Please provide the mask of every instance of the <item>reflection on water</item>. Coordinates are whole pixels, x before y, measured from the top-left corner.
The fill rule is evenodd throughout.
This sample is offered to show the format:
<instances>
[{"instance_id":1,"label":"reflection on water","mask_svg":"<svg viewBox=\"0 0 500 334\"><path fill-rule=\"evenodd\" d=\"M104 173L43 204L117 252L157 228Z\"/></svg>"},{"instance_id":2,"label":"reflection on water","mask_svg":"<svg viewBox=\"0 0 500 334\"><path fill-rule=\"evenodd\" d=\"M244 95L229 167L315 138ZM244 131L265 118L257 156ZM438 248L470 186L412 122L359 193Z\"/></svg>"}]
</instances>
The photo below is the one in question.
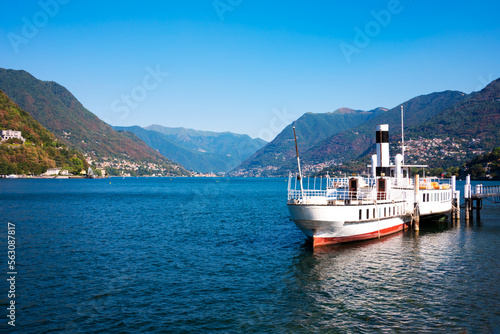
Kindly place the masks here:
<instances>
[{"instance_id":1,"label":"reflection on water","mask_svg":"<svg viewBox=\"0 0 500 334\"><path fill-rule=\"evenodd\" d=\"M419 232L407 231L380 239L318 248L314 251L305 250L300 254L294 267L293 279L289 282L289 299L303 306L298 315L304 321L303 325L311 330L328 329L341 332L352 330L361 332L388 331L420 333L424 331L437 332L445 330L449 332L492 332L499 329L499 313L498 258L491 254L498 254L497 242L499 235L484 233L478 241L477 234L482 232L482 223L477 221L470 222L435 222L423 225Z\"/></svg>"}]
</instances>

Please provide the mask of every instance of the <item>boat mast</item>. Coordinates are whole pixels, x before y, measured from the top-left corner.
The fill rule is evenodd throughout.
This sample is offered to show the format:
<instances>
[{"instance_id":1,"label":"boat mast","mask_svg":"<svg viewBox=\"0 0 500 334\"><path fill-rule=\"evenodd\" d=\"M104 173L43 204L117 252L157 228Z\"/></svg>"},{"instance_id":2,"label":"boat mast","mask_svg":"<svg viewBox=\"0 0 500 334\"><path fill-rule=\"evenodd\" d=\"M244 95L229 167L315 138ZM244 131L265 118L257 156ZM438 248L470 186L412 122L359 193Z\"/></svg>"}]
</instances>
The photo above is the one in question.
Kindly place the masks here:
<instances>
[{"instance_id":1,"label":"boat mast","mask_svg":"<svg viewBox=\"0 0 500 334\"><path fill-rule=\"evenodd\" d=\"M298 171L299 173L298 178L300 183L301 193L302 200L304 199L303 192L303 187L301 170L299 154L298 149L297 140L296 135L295 126L293 126L294 138L295 142L296 154L298 167Z\"/></svg>"},{"instance_id":2,"label":"boat mast","mask_svg":"<svg viewBox=\"0 0 500 334\"><path fill-rule=\"evenodd\" d=\"M403 105L401 105L401 123L402 141L402 154L403 158L402 162L403 166L405 164L404 157L405 148L404 141L404 135L403 118Z\"/></svg>"}]
</instances>

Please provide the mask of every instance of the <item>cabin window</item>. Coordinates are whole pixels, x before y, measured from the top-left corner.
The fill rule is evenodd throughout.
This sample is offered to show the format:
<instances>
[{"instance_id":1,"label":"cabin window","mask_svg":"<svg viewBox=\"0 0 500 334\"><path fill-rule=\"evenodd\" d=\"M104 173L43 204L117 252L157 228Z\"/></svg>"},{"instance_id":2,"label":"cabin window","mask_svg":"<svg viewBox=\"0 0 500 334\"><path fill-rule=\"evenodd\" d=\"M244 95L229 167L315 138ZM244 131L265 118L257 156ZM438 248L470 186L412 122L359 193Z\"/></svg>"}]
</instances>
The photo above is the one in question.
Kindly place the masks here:
<instances>
[{"instance_id":1,"label":"cabin window","mask_svg":"<svg viewBox=\"0 0 500 334\"><path fill-rule=\"evenodd\" d=\"M387 215L386 213L386 209L384 206L384 217L388 216Z\"/></svg>"},{"instance_id":2,"label":"cabin window","mask_svg":"<svg viewBox=\"0 0 500 334\"><path fill-rule=\"evenodd\" d=\"M362 211L360 208L359 213L359 220L362 220Z\"/></svg>"},{"instance_id":3,"label":"cabin window","mask_svg":"<svg viewBox=\"0 0 500 334\"><path fill-rule=\"evenodd\" d=\"M374 207L373 212L373 218L377 217L376 216L376 210Z\"/></svg>"},{"instance_id":4,"label":"cabin window","mask_svg":"<svg viewBox=\"0 0 500 334\"><path fill-rule=\"evenodd\" d=\"M367 209L366 212L366 218L369 219L369 209Z\"/></svg>"}]
</instances>

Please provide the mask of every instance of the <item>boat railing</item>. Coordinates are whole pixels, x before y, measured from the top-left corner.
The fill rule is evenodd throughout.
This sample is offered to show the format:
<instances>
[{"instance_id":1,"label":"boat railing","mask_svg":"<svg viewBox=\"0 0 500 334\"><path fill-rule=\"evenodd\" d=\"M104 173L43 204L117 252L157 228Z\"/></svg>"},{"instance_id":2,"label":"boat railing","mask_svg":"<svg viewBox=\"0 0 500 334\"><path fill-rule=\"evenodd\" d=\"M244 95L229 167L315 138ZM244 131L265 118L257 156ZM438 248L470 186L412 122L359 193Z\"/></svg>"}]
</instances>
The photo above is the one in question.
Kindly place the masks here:
<instances>
[{"instance_id":1,"label":"boat railing","mask_svg":"<svg viewBox=\"0 0 500 334\"><path fill-rule=\"evenodd\" d=\"M429 177L427 178L423 178L419 180L419 189L423 190L436 189L450 189L451 187L451 179L445 179L434 177Z\"/></svg>"},{"instance_id":2,"label":"boat railing","mask_svg":"<svg viewBox=\"0 0 500 334\"><path fill-rule=\"evenodd\" d=\"M391 191L383 192L378 191L376 186L377 180L376 178L357 177L357 186L354 190L349 188L349 178L336 178L324 177L310 178L308 177L301 180L294 175L290 174L288 186L288 202L338 205L349 204L351 205L390 201L400 201L406 198L406 189L395 188ZM400 185L409 185L411 180L406 179L405 184L402 181ZM302 187L300 184L302 180Z\"/></svg>"},{"instance_id":3,"label":"boat railing","mask_svg":"<svg viewBox=\"0 0 500 334\"><path fill-rule=\"evenodd\" d=\"M384 193L383 196L379 193L375 187L366 187L355 191L351 191L346 188L320 190L302 189L304 190L296 189L290 189L288 192L288 201L309 202L313 202L319 204L333 204L331 203L340 204L336 201L344 202L344 204L365 204L383 201L397 201L404 200L407 192L394 192Z\"/></svg>"}]
</instances>

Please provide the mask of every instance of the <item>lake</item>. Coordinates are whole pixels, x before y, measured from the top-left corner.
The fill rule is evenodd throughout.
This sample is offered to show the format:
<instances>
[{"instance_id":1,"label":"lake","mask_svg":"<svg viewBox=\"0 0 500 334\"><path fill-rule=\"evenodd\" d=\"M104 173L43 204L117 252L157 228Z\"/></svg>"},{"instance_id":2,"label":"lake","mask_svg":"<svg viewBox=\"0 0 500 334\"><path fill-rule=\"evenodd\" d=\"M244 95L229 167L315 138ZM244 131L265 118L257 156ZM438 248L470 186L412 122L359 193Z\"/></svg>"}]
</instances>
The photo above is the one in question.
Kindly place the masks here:
<instances>
[{"instance_id":1,"label":"lake","mask_svg":"<svg viewBox=\"0 0 500 334\"><path fill-rule=\"evenodd\" d=\"M500 333L500 205L484 201L480 221L465 222L463 210L461 222L422 224L420 232L408 231L377 240L325 247L315 251L289 218L286 202L287 182L283 178L111 178L90 180L82 179L28 179L0 180L1 228L0 258L2 262L0 301L2 310L1 327L18 333L190 333L207 332L304 333L317 332L340 333ZM15 237L15 267L8 269L8 234ZM15 327L8 325L9 305L15 300ZM15 269L15 298L8 297L12 286L9 281L11 269ZM463 194L463 181L457 185Z\"/></svg>"}]
</instances>

